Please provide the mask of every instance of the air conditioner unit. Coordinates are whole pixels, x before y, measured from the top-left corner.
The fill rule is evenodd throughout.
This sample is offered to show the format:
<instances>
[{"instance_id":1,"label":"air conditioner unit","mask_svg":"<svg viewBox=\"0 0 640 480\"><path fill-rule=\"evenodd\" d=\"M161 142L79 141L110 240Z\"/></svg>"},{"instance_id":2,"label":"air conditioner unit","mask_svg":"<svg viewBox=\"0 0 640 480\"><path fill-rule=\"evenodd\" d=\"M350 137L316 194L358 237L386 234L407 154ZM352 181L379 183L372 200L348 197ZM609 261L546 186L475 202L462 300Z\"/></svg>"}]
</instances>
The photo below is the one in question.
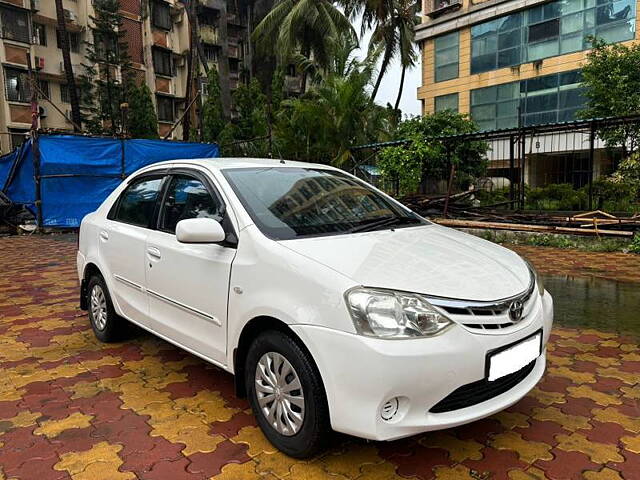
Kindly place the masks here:
<instances>
[{"instance_id":1,"label":"air conditioner unit","mask_svg":"<svg viewBox=\"0 0 640 480\"><path fill-rule=\"evenodd\" d=\"M43 106L39 106L39 118L44 119L42 118L47 118L48 114L48 110Z\"/></svg>"},{"instance_id":2,"label":"air conditioner unit","mask_svg":"<svg viewBox=\"0 0 640 480\"><path fill-rule=\"evenodd\" d=\"M35 56L35 69L37 70L41 70L45 68L45 57Z\"/></svg>"},{"instance_id":3,"label":"air conditioner unit","mask_svg":"<svg viewBox=\"0 0 640 480\"><path fill-rule=\"evenodd\" d=\"M34 11L39 11L40 9L40 0L31 0L31 9Z\"/></svg>"},{"instance_id":4,"label":"air conditioner unit","mask_svg":"<svg viewBox=\"0 0 640 480\"><path fill-rule=\"evenodd\" d=\"M64 9L64 16L66 21L74 23L77 22L77 17L76 13L70 10L66 9Z\"/></svg>"}]
</instances>

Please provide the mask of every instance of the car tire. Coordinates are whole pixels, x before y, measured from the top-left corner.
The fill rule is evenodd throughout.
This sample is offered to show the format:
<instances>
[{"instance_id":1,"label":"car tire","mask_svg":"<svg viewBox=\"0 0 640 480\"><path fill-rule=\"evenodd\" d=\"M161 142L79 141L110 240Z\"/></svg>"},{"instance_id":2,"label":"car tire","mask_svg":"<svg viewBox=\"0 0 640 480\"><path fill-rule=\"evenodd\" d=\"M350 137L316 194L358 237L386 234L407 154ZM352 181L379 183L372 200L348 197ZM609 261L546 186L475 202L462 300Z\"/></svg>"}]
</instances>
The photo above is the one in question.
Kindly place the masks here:
<instances>
[{"instance_id":1,"label":"car tire","mask_svg":"<svg viewBox=\"0 0 640 480\"><path fill-rule=\"evenodd\" d=\"M325 391L320 375L310 354L291 336L279 331L265 331L257 336L249 347L245 365L245 382L250 403L258 424L269 441L282 452L294 458L308 458L320 450L326 445L331 433L329 414Z\"/></svg>"},{"instance_id":2,"label":"car tire","mask_svg":"<svg viewBox=\"0 0 640 480\"><path fill-rule=\"evenodd\" d=\"M90 322L95 335L101 342L110 343L120 340L124 336L125 320L117 315L114 309L107 286L101 275L93 275L88 282L87 291L87 305Z\"/></svg>"}]
</instances>

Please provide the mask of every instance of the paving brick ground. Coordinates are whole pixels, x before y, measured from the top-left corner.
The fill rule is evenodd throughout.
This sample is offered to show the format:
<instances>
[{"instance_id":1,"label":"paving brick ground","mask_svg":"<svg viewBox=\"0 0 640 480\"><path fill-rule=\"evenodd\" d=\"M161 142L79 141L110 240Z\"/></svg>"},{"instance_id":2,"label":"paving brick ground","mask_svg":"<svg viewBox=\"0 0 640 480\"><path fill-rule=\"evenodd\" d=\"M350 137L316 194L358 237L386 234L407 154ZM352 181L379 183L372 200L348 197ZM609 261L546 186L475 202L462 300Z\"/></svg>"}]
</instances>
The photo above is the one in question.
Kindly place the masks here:
<instances>
[{"instance_id":1,"label":"paving brick ground","mask_svg":"<svg viewBox=\"0 0 640 480\"><path fill-rule=\"evenodd\" d=\"M296 461L276 452L259 431L245 401L233 397L231 376L145 333L121 344L105 345L95 341L84 312L78 311L74 244L56 237L29 237L0 238L0 480L17 479L37 480L182 479L377 479L415 478L474 479L640 479L640 348L635 340L600 331L556 328L551 339L548 370L543 380L527 397L506 411L466 426L389 443L370 443L337 435L330 451L310 461ZM540 248L519 247L542 270L553 273L594 274L631 281L640 281L640 257L618 254L613 256Z\"/></svg>"}]
</instances>

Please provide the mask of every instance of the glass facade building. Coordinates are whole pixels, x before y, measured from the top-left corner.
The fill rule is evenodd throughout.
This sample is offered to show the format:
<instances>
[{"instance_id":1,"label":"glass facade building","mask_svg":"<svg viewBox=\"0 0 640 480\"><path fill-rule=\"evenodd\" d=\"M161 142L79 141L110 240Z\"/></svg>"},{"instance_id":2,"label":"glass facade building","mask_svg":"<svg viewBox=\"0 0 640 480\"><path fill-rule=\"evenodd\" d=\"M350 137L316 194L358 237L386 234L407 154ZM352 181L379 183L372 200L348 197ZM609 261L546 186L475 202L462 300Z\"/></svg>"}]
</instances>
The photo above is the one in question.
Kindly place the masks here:
<instances>
[{"instance_id":1,"label":"glass facade building","mask_svg":"<svg viewBox=\"0 0 640 480\"><path fill-rule=\"evenodd\" d=\"M574 120L577 112L584 105L583 89L581 85L581 75L579 70L553 74L515 82L471 90L471 116L478 125L480 130L489 130L518 127L518 116L522 114L522 122L525 126L530 125L552 123Z\"/></svg>"},{"instance_id":2,"label":"glass facade building","mask_svg":"<svg viewBox=\"0 0 640 480\"><path fill-rule=\"evenodd\" d=\"M435 82L439 82L459 77L459 32L456 31L436 38L434 43L435 55Z\"/></svg>"},{"instance_id":3,"label":"glass facade building","mask_svg":"<svg viewBox=\"0 0 640 480\"><path fill-rule=\"evenodd\" d=\"M590 48L589 36L593 36L611 43L632 40L635 36L636 0L558 0L475 25L471 29L471 73L474 74L534 61ZM437 78L437 50L436 52L436 82Z\"/></svg>"},{"instance_id":4,"label":"glass facade building","mask_svg":"<svg viewBox=\"0 0 640 480\"><path fill-rule=\"evenodd\" d=\"M438 112L446 110L450 110L457 113L458 112L459 96L457 92L452 94L444 95L435 97L435 112Z\"/></svg>"}]
</instances>

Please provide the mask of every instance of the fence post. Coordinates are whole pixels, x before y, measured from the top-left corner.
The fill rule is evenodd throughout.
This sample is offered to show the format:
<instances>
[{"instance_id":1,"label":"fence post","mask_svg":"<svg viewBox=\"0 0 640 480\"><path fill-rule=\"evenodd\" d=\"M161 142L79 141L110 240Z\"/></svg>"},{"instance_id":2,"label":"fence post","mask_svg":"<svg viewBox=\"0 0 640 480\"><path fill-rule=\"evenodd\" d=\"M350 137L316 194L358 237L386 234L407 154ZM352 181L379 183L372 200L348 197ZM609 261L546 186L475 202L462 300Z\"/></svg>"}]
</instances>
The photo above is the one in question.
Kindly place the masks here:
<instances>
[{"instance_id":1,"label":"fence post","mask_svg":"<svg viewBox=\"0 0 640 480\"><path fill-rule=\"evenodd\" d=\"M510 151L509 152L509 178L510 182L509 191L510 209L514 209L515 193L515 140L514 135L510 135L509 140Z\"/></svg>"},{"instance_id":2,"label":"fence post","mask_svg":"<svg viewBox=\"0 0 640 480\"><path fill-rule=\"evenodd\" d=\"M589 148L589 159L588 182L588 206L590 211L594 210L593 209L593 174L594 170L595 128L595 122L592 121L590 125Z\"/></svg>"},{"instance_id":3,"label":"fence post","mask_svg":"<svg viewBox=\"0 0 640 480\"><path fill-rule=\"evenodd\" d=\"M125 146L125 141L122 137L121 140L121 176L121 180L124 180L126 176L126 167Z\"/></svg>"},{"instance_id":4,"label":"fence post","mask_svg":"<svg viewBox=\"0 0 640 480\"><path fill-rule=\"evenodd\" d=\"M35 192L36 218L36 222L37 230L40 231L43 226L43 213L42 202L41 179L41 158L39 146L39 136L37 130L33 130L31 133L32 137L33 163L34 172Z\"/></svg>"},{"instance_id":5,"label":"fence post","mask_svg":"<svg viewBox=\"0 0 640 480\"><path fill-rule=\"evenodd\" d=\"M526 135L524 130L521 130L521 134L520 139L521 139L520 150L520 189L519 208L524 211L525 205L525 174L526 152Z\"/></svg>"}]
</instances>

